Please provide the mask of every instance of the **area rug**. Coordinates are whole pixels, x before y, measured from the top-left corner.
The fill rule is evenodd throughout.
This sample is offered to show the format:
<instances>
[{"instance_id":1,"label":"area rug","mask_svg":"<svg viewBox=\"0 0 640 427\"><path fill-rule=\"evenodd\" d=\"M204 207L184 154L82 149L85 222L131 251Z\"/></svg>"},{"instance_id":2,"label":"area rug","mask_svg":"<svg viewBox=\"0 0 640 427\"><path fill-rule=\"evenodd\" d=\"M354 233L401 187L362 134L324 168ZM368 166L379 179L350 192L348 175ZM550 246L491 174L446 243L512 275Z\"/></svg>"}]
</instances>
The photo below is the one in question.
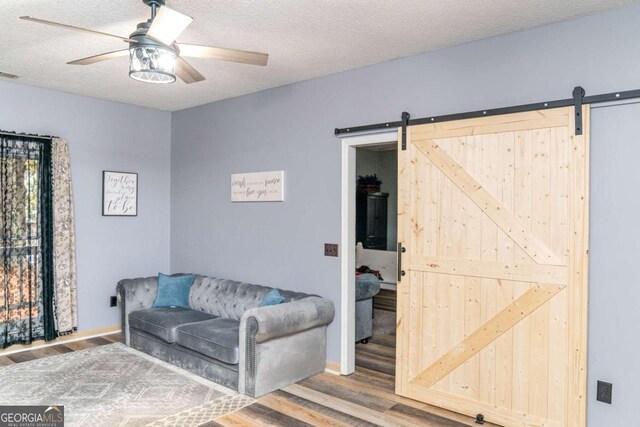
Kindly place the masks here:
<instances>
[{"instance_id":1,"label":"area rug","mask_svg":"<svg viewBox=\"0 0 640 427\"><path fill-rule=\"evenodd\" d=\"M64 405L65 426L91 426L99 427L128 426L198 426L215 418L253 403L254 399L190 373L118 343L83 350L21 363L0 368L0 405Z\"/></svg>"}]
</instances>

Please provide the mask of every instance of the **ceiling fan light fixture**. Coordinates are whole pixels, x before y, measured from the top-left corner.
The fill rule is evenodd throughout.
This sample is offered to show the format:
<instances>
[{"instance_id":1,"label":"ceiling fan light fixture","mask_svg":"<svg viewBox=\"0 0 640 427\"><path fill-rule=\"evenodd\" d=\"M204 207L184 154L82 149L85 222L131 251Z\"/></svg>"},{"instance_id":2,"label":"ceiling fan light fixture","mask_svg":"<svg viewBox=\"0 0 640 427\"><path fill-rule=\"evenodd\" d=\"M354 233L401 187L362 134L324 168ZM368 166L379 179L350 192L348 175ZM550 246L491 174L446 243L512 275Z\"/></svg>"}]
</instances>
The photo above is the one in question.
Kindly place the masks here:
<instances>
[{"instance_id":1,"label":"ceiling fan light fixture","mask_svg":"<svg viewBox=\"0 0 640 427\"><path fill-rule=\"evenodd\" d=\"M129 75L132 79L143 82L162 84L174 83L176 79L175 73L176 55L174 50L158 46L142 46L134 46L130 48L130 60Z\"/></svg>"},{"instance_id":2,"label":"ceiling fan light fixture","mask_svg":"<svg viewBox=\"0 0 640 427\"><path fill-rule=\"evenodd\" d=\"M187 84L202 82L206 78L183 58L191 57L220 60L262 66L267 65L269 54L216 47L177 43L176 39L192 22L193 18L166 7L166 0L142 0L151 10L151 17L145 21L138 23L135 30L127 37L89 29L73 25L22 15L20 19L46 25L117 39L128 43L129 47L86 57L68 62L69 65L88 65L128 55L130 59L129 68L129 76L136 81L163 84L175 82L177 77ZM13 76L0 72L0 78Z\"/></svg>"}]
</instances>

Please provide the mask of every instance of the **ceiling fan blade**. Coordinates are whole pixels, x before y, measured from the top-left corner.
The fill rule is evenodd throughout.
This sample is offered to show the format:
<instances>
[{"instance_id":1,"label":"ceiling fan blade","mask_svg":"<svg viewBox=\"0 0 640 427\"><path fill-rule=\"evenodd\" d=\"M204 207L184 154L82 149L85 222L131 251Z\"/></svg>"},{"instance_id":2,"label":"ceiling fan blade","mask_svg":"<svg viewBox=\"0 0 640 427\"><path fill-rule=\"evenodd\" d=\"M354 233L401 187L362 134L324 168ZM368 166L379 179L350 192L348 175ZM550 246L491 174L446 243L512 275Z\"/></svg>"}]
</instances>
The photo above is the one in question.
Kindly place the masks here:
<instances>
[{"instance_id":1,"label":"ceiling fan blade","mask_svg":"<svg viewBox=\"0 0 640 427\"><path fill-rule=\"evenodd\" d=\"M122 41L129 42L136 42L128 38L108 33L88 29L71 25L41 19L28 16L21 16L20 19L42 24L73 30L78 31L89 33L96 35L100 35L118 39Z\"/></svg>"},{"instance_id":2,"label":"ceiling fan blade","mask_svg":"<svg viewBox=\"0 0 640 427\"><path fill-rule=\"evenodd\" d=\"M201 74L193 67L186 61L183 58L179 57L176 60L176 75L187 84L195 83L201 81L205 80L205 77Z\"/></svg>"},{"instance_id":3,"label":"ceiling fan blade","mask_svg":"<svg viewBox=\"0 0 640 427\"><path fill-rule=\"evenodd\" d=\"M69 65L88 65L118 57L127 56L129 55L129 49L123 49L125 50L120 50L101 54L88 57L68 62Z\"/></svg>"},{"instance_id":4,"label":"ceiling fan blade","mask_svg":"<svg viewBox=\"0 0 640 427\"><path fill-rule=\"evenodd\" d=\"M193 20L193 18L176 11L165 6L160 7L147 33L147 36L168 46L172 44L181 33L190 25Z\"/></svg>"},{"instance_id":5,"label":"ceiling fan blade","mask_svg":"<svg viewBox=\"0 0 640 427\"><path fill-rule=\"evenodd\" d=\"M267 65L269 55L264 53L252 52L231 49L187 44L178 44L180 51L180 55L190 57L214 59L263 66Z\"/></svg>"}]
</instances>

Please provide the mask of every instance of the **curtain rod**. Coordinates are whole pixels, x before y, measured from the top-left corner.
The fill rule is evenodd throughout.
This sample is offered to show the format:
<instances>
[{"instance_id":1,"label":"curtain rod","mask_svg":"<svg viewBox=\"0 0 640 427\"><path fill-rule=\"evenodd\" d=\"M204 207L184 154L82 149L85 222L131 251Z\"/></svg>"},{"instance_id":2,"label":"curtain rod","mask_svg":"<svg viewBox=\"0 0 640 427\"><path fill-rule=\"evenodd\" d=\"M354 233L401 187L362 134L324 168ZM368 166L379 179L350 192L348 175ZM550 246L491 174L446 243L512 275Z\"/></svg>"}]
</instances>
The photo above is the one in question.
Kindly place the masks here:
<instances>
[{"instance_id":1,"label":"curtain rod","mask_svg":"<svg viewBox=\"0 0 640 427\"><path fill-rule=\"evenodd\" d=\"M40 139L47 140L51 140L54 138L59 138L56 136L51 136L31 134L2 131L0 129L0 135L7 136L20 137L27 138Z\"/></svg>"}]
</instances>

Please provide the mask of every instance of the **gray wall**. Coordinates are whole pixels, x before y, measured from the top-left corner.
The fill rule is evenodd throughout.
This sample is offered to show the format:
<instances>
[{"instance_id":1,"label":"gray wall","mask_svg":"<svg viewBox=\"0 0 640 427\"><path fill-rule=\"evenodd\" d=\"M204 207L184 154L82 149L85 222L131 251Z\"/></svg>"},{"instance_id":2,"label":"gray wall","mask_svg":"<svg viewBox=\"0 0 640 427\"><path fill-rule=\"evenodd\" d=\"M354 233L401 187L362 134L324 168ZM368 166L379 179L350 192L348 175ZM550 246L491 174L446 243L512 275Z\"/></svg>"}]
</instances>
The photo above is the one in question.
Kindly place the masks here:
<instances>
[{"instance_id":1,"label":"gray wall","mask_svg":"<svg viewBox=\"0 0 640 427\"><path fill-rule=\"evenodd\" d=\"M640 198L638 186L640 182L638 125L640 121L640 104L592 109L590 247L589 376L589 420L591 426L640 426L640 409L637 404L640 394L640 269L640 228L638 220L640 211ZM612 405L595 402L596 380L614 383Z\"/></svg>"},{"instance_id":2,"label":"gray wall","mask_svg":"<svg viewBox=\"0 0 640 427\"><path fill-rule=\"evenodd\" d=\"M356 176L363 176L376 174L382 182L381 191L389 194L387 205L387 250L392 251L397 251L397 150L373 150L365 148L358 148L356 151Z\"/></svg>"},{"instance_id":3,"label":"gray wall","mask_svg":"<svg viewBox=\"0 0 640 427\"><path fill-rule=\"evenodd\" d=\"M331 131L338 127L400 119L400 111L409 111L416 117L571 97L572 87L582 84L590 94L640 87L640 6L634 5L625 9L428 53L173 113L172 117L172 144L171 263L173 271L194 271L321 294L333 300L340 312L340 261L323 256L323 243L340 241L340 144ZM621 358L634 366L640 358L640 343L630 335L638 336L637 298L622 297L638 290L638 269L618 268L605 257L630 259L639 252L634 192L615 185L629 170L614 164L619 157L627 163L640 156L640 146L617 129L615 121L632 115L616 108L593 112L593 178L602 177L614 169L616 178L608 184L594 180L593 192L591 301L592 321L590 335L591 356L589 390L596 378L614 379L614 405L608 407L589 396L589 415L592 426L637 424L637 408L623 407L624 399L636 399L640 392L640 377ZM233 204L229 202L230 173L285 169L288 176L285 203ZM339 317L329 328L328 359L339 360ZM626 233L628 246L620 247L608 230L619 226ZM611 198L620 209L599 205ZM601 130L605 125L617 131L613 136ZM622 255L627 248L635 252Z\"/></svg>"},{"instance_id":4,"label":"gray wall","mask_svg":"<svg viewBox=\"0 0 640 427\"><path fill-rule=\"evenodd\" d=\"M4 82L0 82L0 130L57 135L69 141L75 208L77 249L79 331L119 324L118 308L109 308L109 295L115 295L115 284L121 278L155 274L169 269L170 159L170 113ZM101 216L102 170L130 171L139 173L138 217L121 218Z\"/></svg>"}]
</instances>

